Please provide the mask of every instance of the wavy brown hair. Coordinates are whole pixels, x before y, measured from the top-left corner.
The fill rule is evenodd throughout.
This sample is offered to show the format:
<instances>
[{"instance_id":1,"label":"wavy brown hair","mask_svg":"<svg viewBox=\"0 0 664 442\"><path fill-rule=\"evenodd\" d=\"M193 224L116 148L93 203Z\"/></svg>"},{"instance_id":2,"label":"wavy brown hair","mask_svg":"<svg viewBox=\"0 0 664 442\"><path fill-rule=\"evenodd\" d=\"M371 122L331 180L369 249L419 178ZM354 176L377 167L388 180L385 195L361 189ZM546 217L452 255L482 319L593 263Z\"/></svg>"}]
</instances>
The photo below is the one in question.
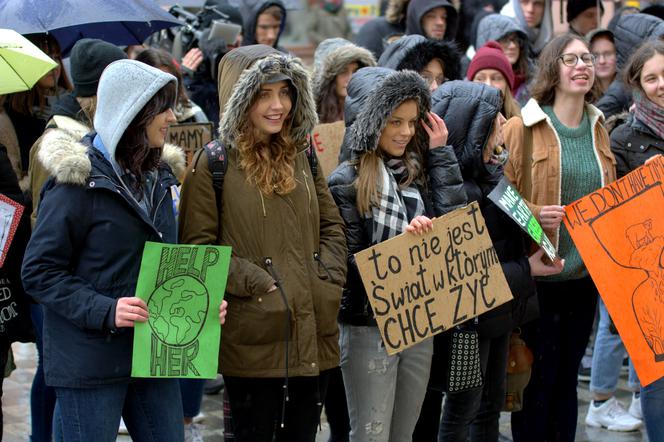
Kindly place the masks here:
<instances>
[{"instance_id":1,"label":"wavy brown hair","mask_svg":"<svg viewBox=\"0 0 664 442\"><path fill-rule=\"evenodd\" d=\"M236 141L236 147L239 152L240 162L238 167L245 172L248 182L258 187L262 194L268 196L274 194L285 195L293 191L296 187L295 172L295 159L298 153L298 147L291 137L292 119L290 115L284 123L280 132L271 136L268 142L263 141L248 118L241 129Z\"/></svg>"},{"instance_id":2,"label":"wavy brown hair","mask_svg":"<svg viewBox=\"0 0 664 442\"><path fill-rule=\"evenodd\" d=\"M590 53L590 49L589 44L581 37L569 33L564 35L556 37L547 44L542 51L537 62L538 66L533 80L531 90L531 97L535 99L540 106L545 105L552 105L554 101L556 92L556 87L560 82L560 57L564 52L565 48L572 42L576 40L581 41ZM597 81L595 81L591 88L585 96L585 101L589 103L594 102L596 98L601 95Z\"/></svg>"},{"instance_id":3,"label":"wavy brown hair","mask_svg":"<svg viewBox=\"0 0 664 442\"><path fill-rule=\"evenodd\" d=\"M147 127L154 119L158 115L173 107L175 103L177 92L176 83L173 81L168 83L157 92L136 115L123 134L118 143L115 155L117 162L124 168L129 170L137 179L136 185L139 189L142 183L144 173L156 168L159 162L162 149L150 147L147 135Z\"/></svg>"},{"instance_id":4,"label":"wavy brown hair","mask_svg":"<svg viewBox=\"0 0 664 442\"><path fill-rule=\"evenodd\" d=\"M345 119L344 118L344 109L336 93L336 81L332 81L328 85L326 89L322 91L316 98L316 105L320 123L331 123Z\"/></svg>"}]
</instances>

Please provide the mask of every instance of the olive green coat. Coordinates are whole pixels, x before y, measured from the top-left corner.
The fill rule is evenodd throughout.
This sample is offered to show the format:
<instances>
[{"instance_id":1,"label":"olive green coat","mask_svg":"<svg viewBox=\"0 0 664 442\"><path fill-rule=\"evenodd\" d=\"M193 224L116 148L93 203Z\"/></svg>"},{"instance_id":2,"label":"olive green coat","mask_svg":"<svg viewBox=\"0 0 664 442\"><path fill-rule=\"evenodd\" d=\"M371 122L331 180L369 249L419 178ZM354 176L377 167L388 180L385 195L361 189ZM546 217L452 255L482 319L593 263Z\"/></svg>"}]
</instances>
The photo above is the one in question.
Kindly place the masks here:
<instances>
[{"instance_id":1,"label":"olive green coat","mask_svg":"<svg viewBox=\"0 0 664 442\"><path fill-rule=\"evenodd\" d=\"M220 137L228 148L228 165L223 186L221 226L206 155L195 156L183 184L180 209L180 243L230 245L233 250L226 292L228 312L222 335L220 350L220 372L225 375L247 377L312 376L339 365L338 330L336 321L346 270L346 248L343 224L322 173L312 176L308 159L303 150L297 155L295 165L296 189L286 195L263 195L258 188L247 181L245 173L239 168L239 152L232 146L238 127L264 79L277 72L287 74L298 93L292 112L295 141L304 146L305 136L317 121L307 74L298 60L282 55L272 55L252 62L246 55L256 50L249 47L236 49L250 67L240 76L236 58L232 69L224 69L223 59L220 68L220 83L237 84L230 93L221 93L223 114L220 125ZM278 281L279 289L267 292ZM230 70L238 73L233 79Z\"/></svg>"}]
</instances>

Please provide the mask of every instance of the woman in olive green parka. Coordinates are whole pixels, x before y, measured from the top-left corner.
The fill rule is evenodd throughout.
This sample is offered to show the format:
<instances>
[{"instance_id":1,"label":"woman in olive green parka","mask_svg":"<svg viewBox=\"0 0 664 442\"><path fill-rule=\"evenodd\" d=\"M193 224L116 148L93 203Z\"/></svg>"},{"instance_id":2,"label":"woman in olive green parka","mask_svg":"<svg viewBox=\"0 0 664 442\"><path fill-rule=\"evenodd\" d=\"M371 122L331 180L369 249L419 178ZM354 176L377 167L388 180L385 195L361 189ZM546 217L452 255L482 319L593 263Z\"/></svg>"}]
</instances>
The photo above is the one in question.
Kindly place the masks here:
<instances>
[{"instance_id":1,"label":"woman in olive green parka","mask_svg":"<svg viewBox=\"0 0 664 442\"><path fill-rule=\"evenodd\" d=\"M313 173L307 156L308 136L317 121L309 78L299 59L284 55L269 46L255 45L235 49L224 56L219 67L219 89L221 116L219 138L227 150L227 164L220 211L217 206L207 154L196 155L184 181L180 209L180 242L188 244L215 244L232 246L232 255L227 286L228 313L220 348L220 370L226 379L237 440L271 440L275 420L285 421L285 430L280 430L285 440L314 440L318 418L316 403L322 399L326 370L339 366L337 315L346 272L346 247L342 221L321 172Z\"/></svg>"}]
</instances>

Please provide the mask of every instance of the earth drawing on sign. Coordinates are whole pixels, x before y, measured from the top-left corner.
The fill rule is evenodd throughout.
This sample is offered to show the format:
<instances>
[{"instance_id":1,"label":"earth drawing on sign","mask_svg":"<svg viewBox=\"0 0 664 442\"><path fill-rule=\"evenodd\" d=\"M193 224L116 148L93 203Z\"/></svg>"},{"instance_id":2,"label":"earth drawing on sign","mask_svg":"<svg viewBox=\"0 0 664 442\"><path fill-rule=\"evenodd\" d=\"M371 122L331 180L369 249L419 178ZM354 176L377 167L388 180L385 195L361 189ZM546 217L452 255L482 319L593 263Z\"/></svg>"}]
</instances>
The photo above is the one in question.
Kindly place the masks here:
<instances>
[{"instance_id":1,"label":"earth drawing on sign","mask_svg":"<svg viewBox=\"0 0 664 442\"><path fill-rule=\"evenodd\" d=\"M209 295L204 285L197 278L187 275L171 278L155 289L148 299L149 324L156 337L166 345L180 347L186 346L195 341L203 328L209 307ZM189 289L184 289L187 285Z\"/></svg>"}]
</instances>

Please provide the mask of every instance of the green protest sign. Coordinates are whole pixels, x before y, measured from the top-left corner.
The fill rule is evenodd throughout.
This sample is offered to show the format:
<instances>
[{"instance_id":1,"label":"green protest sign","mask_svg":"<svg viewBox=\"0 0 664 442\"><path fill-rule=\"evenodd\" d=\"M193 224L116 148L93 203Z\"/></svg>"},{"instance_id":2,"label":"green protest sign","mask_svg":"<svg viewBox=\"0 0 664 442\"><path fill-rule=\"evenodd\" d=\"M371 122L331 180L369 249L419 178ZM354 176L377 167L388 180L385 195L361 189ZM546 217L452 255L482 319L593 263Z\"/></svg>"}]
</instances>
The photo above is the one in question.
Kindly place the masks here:
<instances>
[{"instance_id":1,"label":"green protest sign","mask_svg":"<svg viewBox=\"0 0 664 442\"><path fill-rule=\"evenodd\" d=\"M211 379L216 377L220 337L219 308L225 290L231 253L231 247L180 245L146 242L135 296L145 301L148 307L149 319L146 323L136 323L133 346L132 377L187 378L198 378Z\"/></svg>"},{"instance_id":2,"label":"green protest sign","mask_svg":"<svg viewBox=\"0 0 664 442\"><path fill-rule=\"evenodd\" d=\"M504 176L488 197L491 200L524 230L544 251L548 257L552 260L556 259L557 254L555 248L548 238L544 233L542 228L524 200L515 188L514 188Z\"/></svg>"}]
</instances>

